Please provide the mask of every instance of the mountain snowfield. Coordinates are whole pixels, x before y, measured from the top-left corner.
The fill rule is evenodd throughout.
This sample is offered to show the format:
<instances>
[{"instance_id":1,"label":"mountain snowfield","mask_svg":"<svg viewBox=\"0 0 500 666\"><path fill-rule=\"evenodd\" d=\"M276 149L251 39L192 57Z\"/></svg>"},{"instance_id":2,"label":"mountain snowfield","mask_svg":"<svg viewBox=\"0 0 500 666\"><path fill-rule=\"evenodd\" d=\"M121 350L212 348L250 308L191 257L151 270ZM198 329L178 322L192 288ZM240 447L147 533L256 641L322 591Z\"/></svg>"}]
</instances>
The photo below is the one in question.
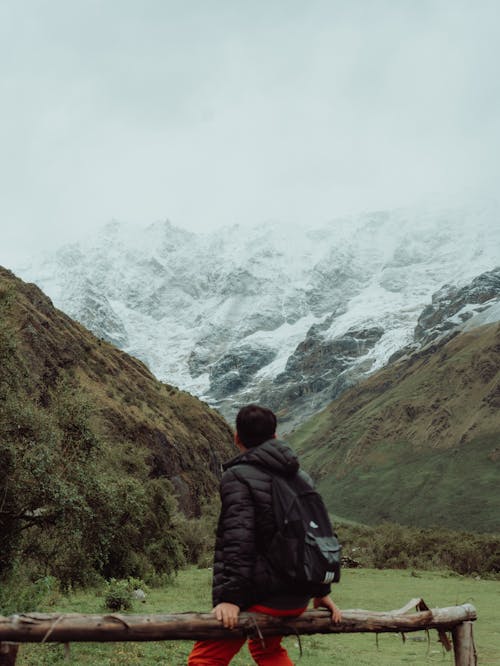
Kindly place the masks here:
<instances>
[{"instance_id":1,"label":"mountain snowfield","mask_svg":"<svg viewBox=\"0 0 500 666\"><path fill-rule=\"evenodd\" d=\"M35 283L53 299L55 305L102 337L145 362L158 378L199 396L231 418L239 405L248 401L264 401L279 411L290 426L324 405L352 381L383 366L395 352L414 342L414 330L422 310L430 304L433 294L445 285L464 286L477 276L500 266L500 208L495 204L448 209L420 208L376 212L341 218L313 228L271 222L250 228L234 226L198 235L161 221L143 229L116 222L108 223L99 234L32 260L29 266L15 267L17 275ZM489 315L482 309L482 320L500 315L496 301Z\"/></svg>"}]
</instances>

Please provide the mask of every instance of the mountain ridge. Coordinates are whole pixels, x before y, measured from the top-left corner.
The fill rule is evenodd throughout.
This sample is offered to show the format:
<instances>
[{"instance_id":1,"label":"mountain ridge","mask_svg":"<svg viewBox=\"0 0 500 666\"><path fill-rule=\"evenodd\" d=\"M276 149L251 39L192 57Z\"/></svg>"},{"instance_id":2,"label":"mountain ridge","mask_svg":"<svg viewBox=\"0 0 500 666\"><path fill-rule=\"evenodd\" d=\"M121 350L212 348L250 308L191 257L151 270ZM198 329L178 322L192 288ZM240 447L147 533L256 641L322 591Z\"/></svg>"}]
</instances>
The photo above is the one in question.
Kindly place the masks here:
<instances>
[{"instance_id":1,"label":"mountain ridge","mask_svg":"<svg viewBox=\"0 0 500 666\"><path fill-rule=\"evenodd\" d=\"M189 394L158 381L141 362L97 337L55 307L36 285L24 283L11 272L0 267L0 563L0 576L12 567L26 568L35 580L52 574L64 585L87 584L96 577L153 577L171 573L185 562L187 517L199 515L204 503L215 494L223 460L233 455L232 431L219 414Z\"/></svg>"},{"instance_id":2,"label":"mountain ridge","mask_svg":"<svg viewBox=\"0 0 500 666\"><path fill-rule=\"evenodd\" d=\"M281 423L289 429L322 406L347 387L382 366L396 353L415 343L414 331L422 312L445 283L461 289L479 275L500 266L500 242L499 207L476 207L457 209L398 209L342 218L310 229L273 223L249 229L235 226L216 232L197 234L179 229L167 221L139 230L114 222L86 242L61 249L20 273L40 285L51 295L58 306L102 336L147 363L155 375L204 399L231 420L239 405L253 401L265 402L279 413Z\"/></svg>"},{"instance_id":3,"label":"mountain ridge","mask_svg":"<svg viewBox=\"0 0 500 666\"><path fill-rule=\"evenodd\" d=\"M386 520L421 526L439 525L451 528L498 532L500 460L499 436L500 432L500 324L493 323L465 332L454 332L406 358L395 361L346 391L321 412L295 431L290 438L325 496L331 510L356 520L371 522Z\"/></svg>"},{"instance_id":4,"label":"mountain ridge","mask_svg":"<svg viewBox=\"0 0 500 666\"><path fill-rule=\"evenodd\" d=\"M150 452L150 467L152 476L164 476L189 491L181 499L187 512L196 510L202 487L206 497L210 496L217 484L217 477L222 461L232 453L232 434L230 428L217 413L194 397L176 388L159 382L142 362L95 336L64 313L54 308L52 302L36 285L23 283L12 272L0 267L0 278L3 300L11 302L15 312L2 320L15 322L15 334L20 352L29 370L32 397L42 406L48 401L47 393L63 374L70 376L79 387L95 397L94 424L99 435L109 439L136 442L146 446ZM188 490L193 483L197 490ZM207 465L212 468L207 477Z\"/></svg>"}]
</instances>

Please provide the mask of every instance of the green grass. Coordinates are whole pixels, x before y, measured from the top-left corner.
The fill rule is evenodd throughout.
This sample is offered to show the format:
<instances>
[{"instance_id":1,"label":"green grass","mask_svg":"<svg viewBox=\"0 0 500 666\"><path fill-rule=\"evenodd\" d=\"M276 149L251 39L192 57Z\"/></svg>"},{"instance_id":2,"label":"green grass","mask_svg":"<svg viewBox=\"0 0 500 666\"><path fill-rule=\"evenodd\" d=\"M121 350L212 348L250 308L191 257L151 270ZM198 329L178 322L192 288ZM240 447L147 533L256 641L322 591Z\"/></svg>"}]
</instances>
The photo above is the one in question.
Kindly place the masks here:
<instances>
[{"instance_id":1,"label":"green grass","mask_svg":"<svg viewBox=\"0 0 500 666\"><path fill-rule=\"evenodd\" d=\"M479 618L474 627L475 638L480 665L499 664L500 646L500 581L477 580L447 573L358 569L344 571L342 583L334 588L334 598L341 608L362 608L372 610L389 610L401 607L412 597L422 597L430 607L444 607L468 602L476 606ZM444 653L437 641L437 633L431 630L428 641L425 631L408 634L405 642L397 634L381 634L377 641L374 634L358 634L302 637L303 656L300 660L296 637L289 637L283 640L293 661L302 666L393 666L409 664L453 664L452 653ZM183 641L101 644L79 643L71 644L71 660L65 662L62 645L21 645L18 661L19 666L41 666L60 663L87 666L117 666L148 665L180 666L186 663L192 643ZM211 571L191 568L181 572L171 586L150 591L146 604L137 604L133 612L146 613L193 611L206 611L210 609ZM102 612L102 598L93 591L85 591L62 597L52 597L52 604L43 610L69 612ZM251 666L253 663L245 646L231 663L235 666Z\"/></svg>"},{"instance_id":2,"label":"green grass","mask_svg":"<svg viewBox=\"0 0 500 666\"><path fill-rule=\"evenodd\" d=\"M500 335L498 323L453 338L445 344L433 345L418 353L382 368L339 396L321 412L311 417L290 434L289 440L299 454L302 466L315 478L330 511L364 523L377 524L386 521L425 527L439 525L450 529L480 532L498 532L500 460L498 449L500 425L498 402L498 346Z\"/></svg>"},{"instance_id":3,"label":"green grass","mask_svg":"<svg viewBox=\"0 0 500 666\"><path fill-rule=\"evenodd\" d=\"M498 516L500 509L500 497L498 493L499 463L491 460L491 451L497 445L495 439L483 436L460 449L435 450L431 457L426 451L415 451L410 444L402 442L393 443L379 442L368 452L362 464L351 468L349 472L340 478L331 475L321 479L318 486L330 511L348 516L352 519L370 524L379 523L383 520L409 525L425 527L436 525L443 525L450 529L483 532L498 531Z\"/></svg>"}]
</instances>

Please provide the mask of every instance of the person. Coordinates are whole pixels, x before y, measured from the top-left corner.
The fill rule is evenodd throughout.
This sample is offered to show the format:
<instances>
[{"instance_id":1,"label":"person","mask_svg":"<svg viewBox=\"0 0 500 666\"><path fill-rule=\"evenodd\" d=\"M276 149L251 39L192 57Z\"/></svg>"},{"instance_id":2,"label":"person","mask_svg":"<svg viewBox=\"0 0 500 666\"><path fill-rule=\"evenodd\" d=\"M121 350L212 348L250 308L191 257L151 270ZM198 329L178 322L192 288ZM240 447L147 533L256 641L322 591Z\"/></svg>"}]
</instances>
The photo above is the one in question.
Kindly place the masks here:
<instances>
[{"instance_id":1,"label":"person","mask_svg":"<svg viewBox=\"0 0 500 666\"><path fill-rule=\"evenodd\" d=\"M235 443L241 453L225 464L220 486L221 506L216 536L212 590L214 615L225 627L231 629L237 625L240 611L258 612L280 617L298 616L305 611L312 597L314 608L325 607L331 612L333 622L341 621L341 613L329 595L330 585L318 584L306 588L292 587L266 560L266 549L276 531L276 526L272 509L272 480L275 473L291 477L300 474L309 478L300 468L296 455L286 443L276 438L276 417L272 410L254 404L241 408L236 419ZM226 666L245 643L246 637L237 637L217 640L205 640L196 642L188 659L188 666ZM259 666L289 666L294 664L281 644L282 636L265 637L264 642L257 638L250 638L247 645L254 660Z\"/></svg>"}]
</instances>

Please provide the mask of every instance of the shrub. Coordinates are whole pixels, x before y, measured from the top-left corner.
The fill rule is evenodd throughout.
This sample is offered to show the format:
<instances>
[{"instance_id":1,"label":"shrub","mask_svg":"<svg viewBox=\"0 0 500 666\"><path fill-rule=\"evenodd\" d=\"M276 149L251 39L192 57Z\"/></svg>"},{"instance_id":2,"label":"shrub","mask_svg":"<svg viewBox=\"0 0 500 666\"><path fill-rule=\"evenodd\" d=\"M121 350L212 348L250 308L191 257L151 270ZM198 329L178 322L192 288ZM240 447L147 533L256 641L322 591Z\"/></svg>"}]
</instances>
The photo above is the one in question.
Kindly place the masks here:
<instances>
[{"instance_id":1,"label":"shrub","mask_svg":"<svg viewBox=\"0 0 500 666\"><path fill-rule=\"evenodd\" d=\"M141 589L147 592L147 587L144 581L138 578L128 577L130 578L117 580L113 578L106 583L104 595L104 601L106 608L114 611L121 610L131 610L133 603L133 594L136 589Z\"/></svg>"},{"instance_id":2,"label":"shrub","mask_svg":"<svg viewBox=\"0 0 500 666\"><path fill-rule=\"evenodd\" d=\"M179 536L183 549L185 558L188 563L200 566L209 566L213 560L213 553L218 515L220 507L220 500L215 496L212 500L203 504L200 517L179 521Z\"/></svg>"},{"instance_id":3,"label":"shrub","mask_svg":"<svg viewBox=\"0 0 500 666\"><path fill-rule=\"evenodd\" d=\"M61 598L58 580L51 576L45 576L31 580L31 573L27 567L15 562L9 575L3 577L0 583L0 614L9 615L16 613L39 611L56 605Z\"/></svg>"},{"instance_id":4,"label":"shrub","mask_svg":"<svg viewBox=\"0 0 500 666\"><path fill-rule=\"evenodd\" d=\"M364 566L372 566L378 568L393 568L448 569L462 575L479 574L497 577L500 572L500 537L493 534L477 534L432 528L424 529L386 523L376 527L341 523L337 527L345 556L350 556Z\"/></svg>"},{"instance_id":5,"label":"shrub","mask_svg":"<svg viewBox=\"0 0 500 666\"><path fill-rule=\"evenodd\" d=\"M104 601L106 608L114 611L123 610L129 610L132 608L133 590L128 580L117 580L113 578L106 584L106 588L104 596Z\"/></svg>"}]
</instances>

